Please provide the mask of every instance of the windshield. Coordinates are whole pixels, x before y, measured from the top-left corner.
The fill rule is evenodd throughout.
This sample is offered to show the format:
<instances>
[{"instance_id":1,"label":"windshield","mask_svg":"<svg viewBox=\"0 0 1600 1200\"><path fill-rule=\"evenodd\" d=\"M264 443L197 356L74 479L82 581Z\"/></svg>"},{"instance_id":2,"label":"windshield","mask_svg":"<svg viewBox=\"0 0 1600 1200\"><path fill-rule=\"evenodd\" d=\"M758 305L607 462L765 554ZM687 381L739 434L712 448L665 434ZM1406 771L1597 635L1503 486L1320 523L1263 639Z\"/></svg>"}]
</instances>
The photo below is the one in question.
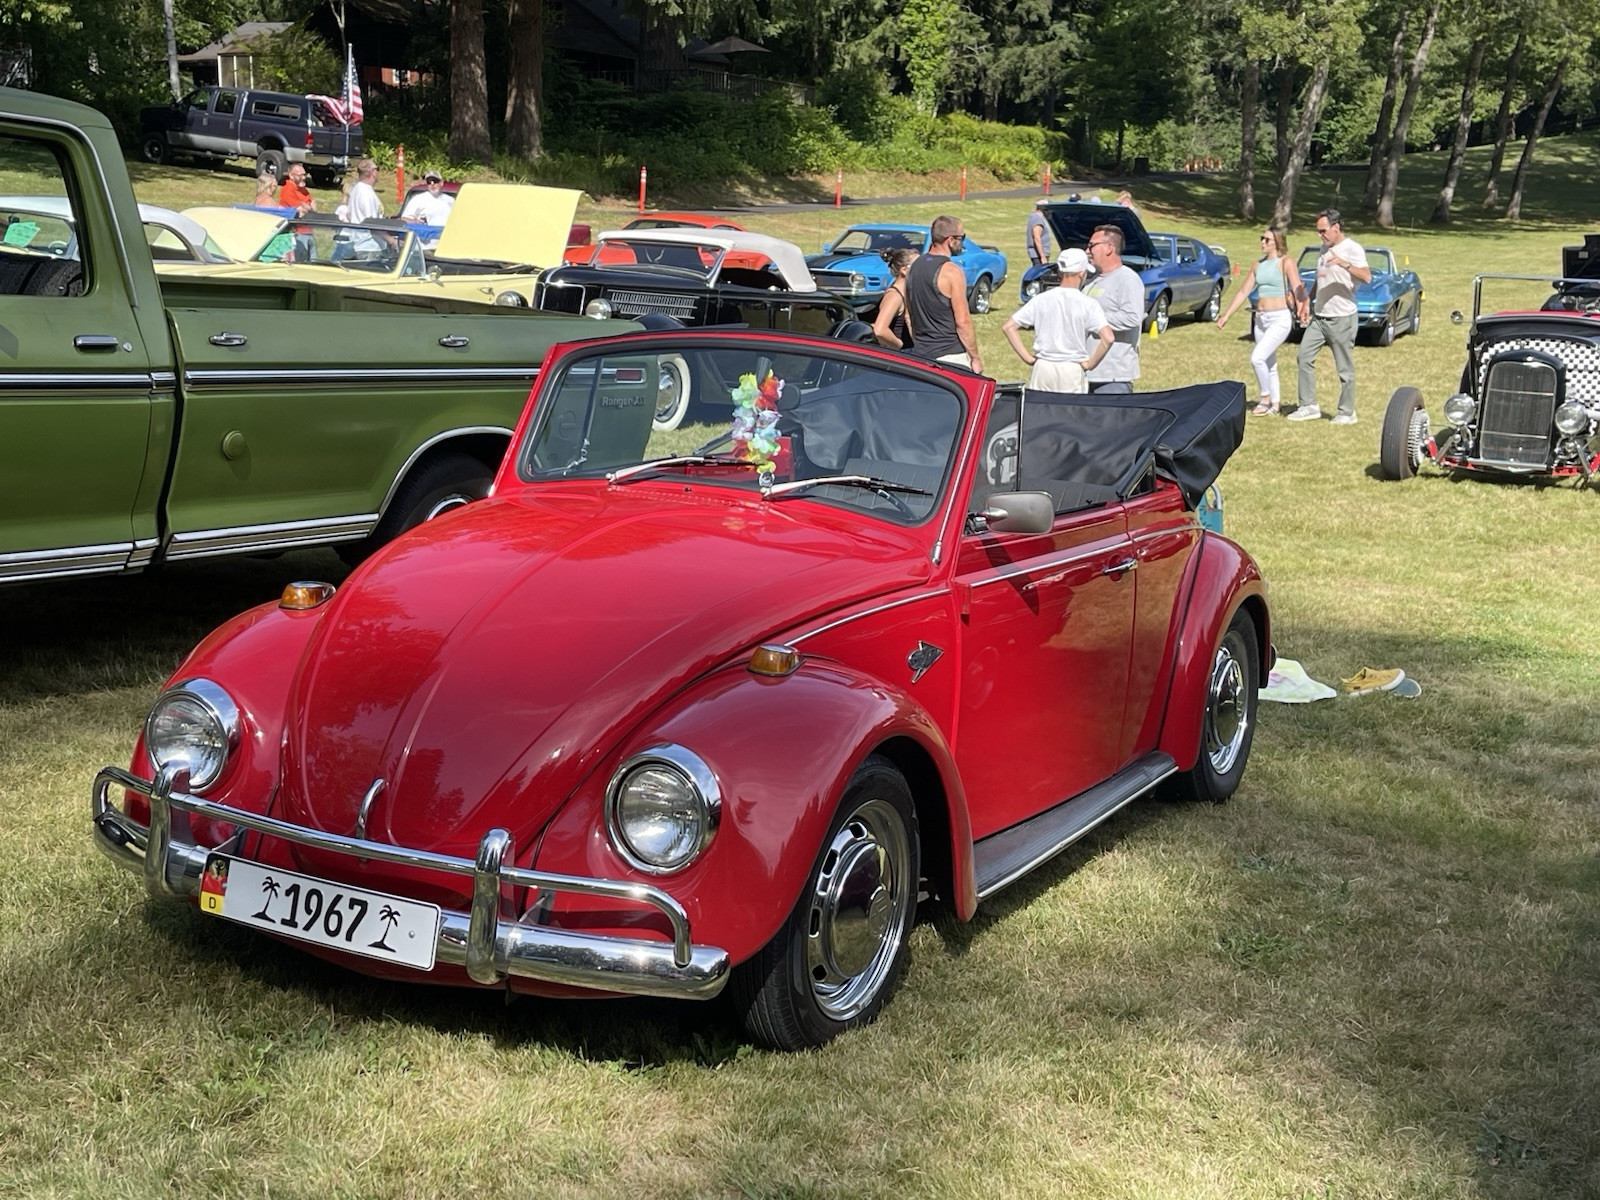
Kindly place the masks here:
<instances>
[{"instance_id":1,"label":"windshield","mask_svg":"<svg viewBox=\"0 0 1600 1200\"><path fill-rule=\"evenodd\" d=\"M0 208L0 240L7 249L58 258L76 258L76 243L74 229L70 221L60 216L22 208Z\"/></svg>"},{"instance_id":2,"label":"windshield","mask_svg":"<svg viewBox=\"0 0 1600 1200\"><path fill-rule=\"evenodd\" d=\"M957 389L928 379L851 360L748 343L738 347L679 345L646 351L595 353L570 359L540 388L539 409L517 459L519 475L528 481L614 476L616 486L664 480L830 504L909 525L929 518L946 486L964 417L964 398ZM690 404L699 422L663 432L653 427Z\"/></svg>"},{"instance_id":3,"label":"windshield","mask_svg":"<svg viewBox=\"0 0 1600 1200\"><path fill-rule=\"evenodd\" d=\"M273 238L252 260L256 262L282 262L404 277L420 277L427 273L420 245L410 233L388 228L359 225L297 225L291 222L285 232Z\"/></svg>"},{"instance_id":4,"label":"windshield","mask_svg":"<svg viewBox=\"0 0 1600 1200\"><path fill-rule=\"evenodd\" d=\"M605 268L637 269L672 271L691 274L708 282L721 255L721 247L689 241L675 242L622 238L602 238L595 256L595 265Z\"/></svg>"},{"instance_id":5,"label":"windshield","mask_svg":"<svg viewBox=\"0 0 1600 1200\"><path fill-rule=\"evenodd\" d=\"M922 233L901 230L856 228L848 231L833 244L833 253L879 253L902 248L923 250L926 239Z\"/></svg>"}]
</instances>

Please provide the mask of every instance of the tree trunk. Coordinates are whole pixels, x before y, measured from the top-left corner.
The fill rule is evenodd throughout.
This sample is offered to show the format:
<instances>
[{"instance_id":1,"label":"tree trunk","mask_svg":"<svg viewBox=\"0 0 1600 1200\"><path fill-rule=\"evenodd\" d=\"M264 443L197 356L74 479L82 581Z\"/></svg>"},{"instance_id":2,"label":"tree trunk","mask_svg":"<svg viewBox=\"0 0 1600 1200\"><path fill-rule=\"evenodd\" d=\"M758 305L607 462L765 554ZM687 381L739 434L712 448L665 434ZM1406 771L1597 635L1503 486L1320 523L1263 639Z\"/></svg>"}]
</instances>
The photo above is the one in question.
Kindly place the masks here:
<instances>
[{"instance_id":1,"label":"tree trunk","mask_svg":"<svg viewBox=\"0 0 1600 1200\"><path fill-rule=\"evenodd\" d=\"M1290 228L1295 192L1309 154L1310 144L1317 125L1328 82L1330 62L1328 56L1322 56L1316 64L1302 100L1300 121L1289 152L1287 165L1283 168L1272 220L1273 226L1280 229Z\"/></svg>"},{"instance_id":2,"label":"tree trunk","mask_svg":"<svg viewBox=\"0 0 1600 1200\"><path fill-rule=\"evenodd\" d=\"M1526 43L1526 32L1520 32L1508 62L1506 77L1496 121L1496 140L1490 163L1483 207L1492 207L1499 202L1498 179L1511 126L1511 107L1519 72L1520 62Z\"/></svg>"},{"instance_id":3,"label":"tree trunk","mask_svg":"<svg viewBox=\"0 0 1600 1200\"><path fill-rule=\"evenodd\" d=\"M1530 131L1515 173L1506 213L1507 220L1519 220L1527 174L1534 152L1535 146L1563 83L1568 60L1563 58L1544 95L1533 127Z\"/></svg>"},{"instance_id":4,"label":"tree trunk","mask_svg":"<svg viewBox=\"0 0 1600 1200\"><path fill-rule=\"evenodd\" d=\"M1290 151L1289 131L1293 108L1295 65L1291 62L1285 62L1278 72L1278 94L1275 115L1275 168L1280 177L1285 169Z\"/></svg>"},{"instance_id":5,"label":"tree trunk","mask_svg":"<svg viewBox=\"0 0 1600 1200\"><path fill-rule=\"evenodd\" d=\"M471 160L487 163L493 158L488 125L487 89L484 37L483 0L450 0L450 56L451 122L447 151L451 160L459 162Z\"/></svg>"},{"instance_id":6,"label":"tree trunk","mask_svg":"<svg viewBox=\"0 0 1600 1200\"><path fill-rule=\"evenodd\" d=\"M1455 135L1443 183L1434 209L1428 220L1429 224L1449 224L1454 194L1458 183L1471 128L1476 88L1488 40L1484 39L1474 43L1467 67Z\"/></svg>"},{"instance_id":7,"label":"tree trunk","mask_svg":"<svg viewBox=\"0 0 1600 1200\"><path fill-rule=\"evenodd\" d=\"M670 87L674 75L687 69L687 62L679 36L679 19L660 8L650 8L642 22L639 62L651 64L650 70L638 68L636 76L637 91L663 91Z\"/></svg>"},{"instance_id":8,"label":"tree trunk","mask_svg":"<svg viewBox=\"0 0 1600 1200\"><path fill-rule=\"evenodd\" d=\"M1257 134L1260 69L1260 61L1253 58L1246 62L1241 91L1241 140L1238 189L1238 212L1241 219L1249 223L1255 219L1254 166Z\"/></svg>"},{"instance_id":9,"label":"tree trunk","mask_svg":"<svg viewBox=\"0 0 1600 1200\"><path fill-rule=\"evenodd\" d=\"M1442 0L1433 0L1411 67L1405 92L1397 112L1384 171L1383 183L1376 214L1376 223L1383 228L1394 228L1394 206L1397 190L1400 161L1404 153L1409 124L1417 99L1421 78L1436 30Z\"/></svg>"},{"instance_id":10,"label":"tree trunk","mask_svg":"<svg viewBox=\"0 0 1600 1200\"><path fill-rule=\"evenodd\" d=\"M1410 10L1402 10L1392 46L1389 70L1372 141L1362 204L1363 211L1371 213L1377 204L1381 189L1382 165L1386 160L1390 141L1390 127L1399 81L1404 65L1404 43L1409 23Z\"/></svg>"},{"instance_id":11,"label":"tree trunk","mask_svg":"<svg viewBox=\"0 0 1600 1200\"><path fill-rule=\"evenodd\" d=\"M542 70L544 50L543 37L543 0L512 0L508 11L509 53L506 112L507 150L513 155L532 160L542 156Z\"/></svg>"},{"instance_id":12,"label":"tree trunk","mask_svg":"<svg viewBox=\"0 0 1600 1200\"><path fill-rule=\"evenodd\" d=\"M178 69L175 28L174 0L163 0L163 13L165 30L166 54L169 84L173 100L176 102L182 99Z\"/></svg>"}]
</instances>

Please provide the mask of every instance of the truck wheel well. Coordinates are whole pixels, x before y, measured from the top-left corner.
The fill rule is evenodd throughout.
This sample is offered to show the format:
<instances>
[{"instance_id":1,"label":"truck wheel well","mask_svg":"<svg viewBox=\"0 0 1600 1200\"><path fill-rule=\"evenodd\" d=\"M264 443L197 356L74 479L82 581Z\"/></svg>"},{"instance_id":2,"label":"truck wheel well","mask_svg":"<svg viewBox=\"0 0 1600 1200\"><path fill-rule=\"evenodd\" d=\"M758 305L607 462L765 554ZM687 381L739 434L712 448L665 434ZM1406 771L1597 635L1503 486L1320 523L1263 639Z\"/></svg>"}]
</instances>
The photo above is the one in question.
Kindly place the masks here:
<instances>
[{"instance_id":1,"label":"truck wheel well","mask_svg":"<svg viewBox=\"0 0 1600 1200\"><path fill-rule=\"evenodd\" d=\"M921 837L922 871L929 893L937 897L944 906L954 909L954 886L948 799L943 782L932 758L920 744L908 737L896 737L876 746L872 752L890 760L906 779L914 800Z\"/></svg>"},{"instance_id":2,"label":"truck wheel well","mask_svg":"<svg viewBox=\"0 0 1600 1200\"><path fill-rule=\"evenodd\" d=\"M263 136L257 143L258 152L268 150L286 151L288 146L282 138L270 136Z\"/></svg>"},{"instance_id":3,"label":"truck wheel well","mask_svg":"<svg viewBox=\"0 0 1600 1200\"><path fill-rule=\"evenodd\" d=\"M465 454L478 460L492 472L498 469L510 440L510 434L484 431L444 437L430 445L407 465L396 479L385 502L385 509L407 479L424 470L436 460L456 454Z\"/></svg>"}]
</instances>

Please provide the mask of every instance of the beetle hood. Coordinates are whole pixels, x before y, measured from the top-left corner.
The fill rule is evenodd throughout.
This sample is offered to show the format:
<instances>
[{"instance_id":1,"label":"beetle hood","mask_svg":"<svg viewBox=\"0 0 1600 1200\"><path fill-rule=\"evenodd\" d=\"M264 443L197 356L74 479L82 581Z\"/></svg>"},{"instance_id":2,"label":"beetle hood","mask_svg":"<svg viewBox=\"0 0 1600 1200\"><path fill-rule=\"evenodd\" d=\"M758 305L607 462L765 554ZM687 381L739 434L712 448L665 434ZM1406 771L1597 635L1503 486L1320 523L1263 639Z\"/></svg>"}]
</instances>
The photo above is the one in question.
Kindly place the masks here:
<instances>
[{"instance_id":1,"label":"beetle hood","mask_svg":"<svg viewBox=\"0 0 1600 1200\"><path fill-rule=\"evenodd\" d=\"M300 666L290 703L281 800L286 819L339 834L353 833L363 797L378 779L385 781L365 827L369 839L470 857L485 831L503 826L524 846L615 744L669 696L722 661L815 614L917 583L931 570L919 532L864 521L849 531L805 517L806 505L679 493L664 508L659 485L641 485L492 498L440 519L390 545L360 570L332 600Z\"/></svg>"}]
</instances>

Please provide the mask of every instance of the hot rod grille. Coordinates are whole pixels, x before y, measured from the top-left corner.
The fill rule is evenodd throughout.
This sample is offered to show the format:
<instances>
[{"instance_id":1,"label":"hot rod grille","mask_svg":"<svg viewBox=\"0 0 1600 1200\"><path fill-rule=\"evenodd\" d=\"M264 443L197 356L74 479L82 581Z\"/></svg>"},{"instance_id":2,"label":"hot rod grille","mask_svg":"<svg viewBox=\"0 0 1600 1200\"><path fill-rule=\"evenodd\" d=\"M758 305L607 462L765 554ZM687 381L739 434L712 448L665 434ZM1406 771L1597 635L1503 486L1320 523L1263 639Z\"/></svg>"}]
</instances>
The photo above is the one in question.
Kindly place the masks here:
<instances>
[{"instance_id":1,"label":"hot rod grille","mask_svg":"<svg viewBox=\"0 0 1600 1200\"><path fill-rule=\"evenodd\" d=\"M694 318L697 298L692 295L635 291L611 291L606 296L616 316L633 317L648 313L662 313L687 322Z\"/></svg>"},{"instance_id":2,"label":"hot rod grille","mask_svg":"<svg viewBox=\"0 0 1600 1200\"><path fill-rule=\"evenodd\" d=\"M1484 386L1478 457L1485 462L1527 467L1542 468L1548 464L1557 387L1557 371L1545 362L1515 359L1498 359L1489 365Z\"/></svg>"},{"instance_id":3,"label":"hot rod grille","mask_svg":"<svg viewBox=\"0 0 1600 1200\"><path fill-rule=\"evenodd\" d=\"M1566 398L1592 407L1600 404L1600 346L1588 340L1536 337L1515 337L1487 344L1482 348L1480 361L1484 362L1479 378L1480 390L1485 381L1488 359L1512 350L1531 350L1546 354L1563 363L1566 373Z\"/></svg>"}]
</instances>

